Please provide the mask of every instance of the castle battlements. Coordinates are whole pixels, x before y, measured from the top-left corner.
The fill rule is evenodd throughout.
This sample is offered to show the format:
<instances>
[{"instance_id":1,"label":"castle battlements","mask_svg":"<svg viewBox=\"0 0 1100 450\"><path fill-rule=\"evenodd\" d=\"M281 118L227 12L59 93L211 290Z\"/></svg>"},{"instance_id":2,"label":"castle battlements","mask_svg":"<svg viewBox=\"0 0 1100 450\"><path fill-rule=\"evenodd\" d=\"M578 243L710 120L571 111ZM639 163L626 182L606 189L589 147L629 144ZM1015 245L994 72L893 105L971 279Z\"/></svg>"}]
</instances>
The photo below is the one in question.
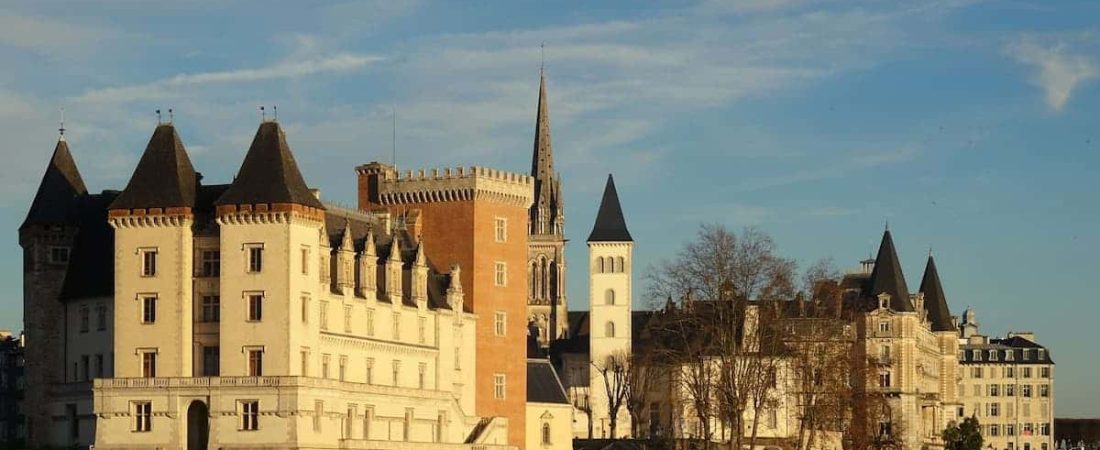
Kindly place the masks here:
<instances>
[{"instance_id":1,"label":"castle battlements","mask_svg":"<svg viewBox=\"0 0 1100 450\"><path fill-rule=\"evenodd\" d=\"M528 207L533 202L534 178L527 175L479 166L438 168L410 170L400 173L392 166L376 162L356 167L357 174L376 180L376 192L378 203L383 205L480 200L486 200Z\"/></svg>"}]
</instances>

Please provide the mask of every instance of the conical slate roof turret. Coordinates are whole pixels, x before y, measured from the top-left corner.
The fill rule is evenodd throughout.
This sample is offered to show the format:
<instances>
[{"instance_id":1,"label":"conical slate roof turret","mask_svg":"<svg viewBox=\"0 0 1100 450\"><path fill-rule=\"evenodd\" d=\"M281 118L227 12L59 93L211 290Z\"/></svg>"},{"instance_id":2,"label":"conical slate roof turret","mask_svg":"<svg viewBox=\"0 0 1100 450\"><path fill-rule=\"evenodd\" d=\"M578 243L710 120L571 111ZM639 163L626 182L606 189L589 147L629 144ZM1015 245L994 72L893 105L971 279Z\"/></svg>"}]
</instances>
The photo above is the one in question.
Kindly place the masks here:
<instances>
[{"instance_id":1,"label":"conical slate roof turret","mask_svg":"<svg viewBox=\"0 0 1100 450\"><path fill-rule=\"evenodd\" d=\"M920 288L920 292L924 293L924 302L927 313L928 319L931 324L932 331L955 331L955 327L952 320L933 256L929 254L927 263Z\"/></svg>"},{"instance_id":2,"label":"conical slate roof turret","mask_svg":"<svg viewBox=\"0 0 1100 450\"><path fill-rule=\"evenodd\" d=\"M587 240L589 242L632 242L633 240L627 228L620 204L612 175L609 174L594 226Z\"/></svg>"},{"instance_id":3,"label":"conical slate roof turret","mask_svg":"<svg viewBox=\"0 0 1100 450\"><path fill-rule=\"evenodd\" d=\"M183 207L193 208L195 203L197 176L187 153L173 124L159 124L155 130L127 186L111 205L109 209L137 209Z\"/></svg>"},{"instance_id":4,"label":"conical slate roof turret","mask_svg":"<svg viewBox=\"0 0 1100 450\"><path fill-rule=\"evenodd\" d=\"M33 225L62 225L71 223L75 220L74 213L74 199L88 193L65 139L59 138L26 217L20 228Z\"/></svg>"},{"instance_id":5,"label":"conical slate roof turret","mask_svg":"<svg viewBox=\"0 0 1100 450\"><path fill-rule=\"evenodd\" d=\"M915 309L909 299L909 294L889 228L884 233L870 278L867 283L868 289L866 293L872 297L876 297L883 292L891 296L891 308L896 311L907 312L913 312Z\"/></svg>"},{"instance_id":6,"label":"conical slate roof turret","mask_svg":"<svg viewBox=\"0 0 1100 450\"><path fill-rule=\"evenodd\" d=\"M281 128L277 122L265 122L260 125L236 177L227 191L216 201L215 205L261 204L294 204L323 209L323 205L309 190L301 174Z\"/></svg>"}]
</instances>

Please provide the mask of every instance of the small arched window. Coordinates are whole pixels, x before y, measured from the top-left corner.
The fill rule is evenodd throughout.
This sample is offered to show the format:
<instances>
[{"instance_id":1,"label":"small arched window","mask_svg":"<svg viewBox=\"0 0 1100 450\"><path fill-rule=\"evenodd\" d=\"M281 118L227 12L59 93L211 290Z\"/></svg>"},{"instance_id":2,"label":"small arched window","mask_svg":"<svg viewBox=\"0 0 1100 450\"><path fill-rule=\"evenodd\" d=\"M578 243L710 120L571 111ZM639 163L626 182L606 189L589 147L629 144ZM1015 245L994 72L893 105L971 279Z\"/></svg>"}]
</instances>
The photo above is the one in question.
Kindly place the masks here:
<instances>
[{"instance_id":1,"label":"small arched window","mask_svg":"<svg viewBox=\"0 0 1100 450\"><path fill-rule=\"evenodd\" d=\"M610 321L606 323L605 328L605 336L607 337L611 337L611 338L615 337L615 323Z\"/></svg>"},{"instance_id":2,"label":"small arched window","mask_svg":"<svg viewBox=\"0 0 1100 450\"><path fill-rule=\"evenodd\" d=\"M620 272L624 272L625 270L624 258L620 255L617 259L617 271Z\"/></svg>"},{"instance_id":3,"label":"small arched window","mask_svg":"<svg viewBox=\"0 0 1100 450\"><path fill-rule=\"evenodd\" d=\"M549 423L543 423L541 436L543 445L547 445L551 444L551 429Z\"/></svg>"},{"instance_id":4,"label":"small arched window","mask_svg":"<svg viewBox=\"0 0 1100 450\"><path fill-rule=\"evenodd\" d=\"M614 290L610 289L609 289L605 291L605 305L614 305L615 303L615 294Z\"/></svg>"},{"instance_id":5,"label":"small arched window","mask_svg":"<svg viewBox=\"0 0 1100 450\"><path fill-rule=\"evenodd\" d=\"M620 271L620 268L616 266L615 261L613 257L607 257L608 263L608 264L611 268L611 273L616 273Z\"/></svg>"},{"instance_id":6,"label":"small arched window","mask_svg":"<svg viewBox=\"0 0 1100 450\"><path fill-rule=\"evenodd\" d=\"M605 268L605 262L603 258L601 257L602 258L597 258L598 262L598 273L604 273L606 269Z\"/></svg>"}]
</instances>

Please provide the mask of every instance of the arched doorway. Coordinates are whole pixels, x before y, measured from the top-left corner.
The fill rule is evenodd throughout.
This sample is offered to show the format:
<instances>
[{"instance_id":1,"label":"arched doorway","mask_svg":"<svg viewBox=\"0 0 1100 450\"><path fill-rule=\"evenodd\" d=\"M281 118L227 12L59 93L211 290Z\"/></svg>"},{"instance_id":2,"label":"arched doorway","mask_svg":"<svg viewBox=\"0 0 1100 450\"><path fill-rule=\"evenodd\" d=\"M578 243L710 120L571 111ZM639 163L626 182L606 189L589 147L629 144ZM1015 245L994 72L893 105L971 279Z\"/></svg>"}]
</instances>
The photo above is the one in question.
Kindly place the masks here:
<instances>
[{"instance_id":1,"label":"arched doorway","mask_svg":"<svg viewBox=\"0 0 1100 450\"><path fill-rule=\"evenodd\" d=\"M209 411L207 405L203 402L199 400L191 401L187 414L187 450L207 450L209 431Z\"/></svg>"}]
</instances>

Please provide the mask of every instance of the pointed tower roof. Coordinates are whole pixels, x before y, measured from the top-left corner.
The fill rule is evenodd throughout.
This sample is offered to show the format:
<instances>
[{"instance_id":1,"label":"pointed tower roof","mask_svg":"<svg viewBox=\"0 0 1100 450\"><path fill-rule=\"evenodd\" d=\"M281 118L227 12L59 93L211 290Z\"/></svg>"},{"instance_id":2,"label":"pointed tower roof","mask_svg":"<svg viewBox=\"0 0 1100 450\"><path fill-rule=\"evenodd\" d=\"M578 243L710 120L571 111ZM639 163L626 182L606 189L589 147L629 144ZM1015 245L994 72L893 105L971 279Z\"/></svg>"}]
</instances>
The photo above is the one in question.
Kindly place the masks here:
<instances>
[{"instance_id":1,"label":"pointed tower roof","mask_svg":"<svg viewBox=\"0 0 1100 450\"><path fill-rule=\"evenodd\" d=\"M928 319L931 324L932 331L955 331L955 327L949 311L948 305L933 257L930 253L928 259L919 291L924 293L925 304L928 314Z\"/></svg>"},{"instance_id":2,"label":"pointed tower roof","mask_svg":"<svg viewBox=\"0 0 1100 450\"><path fill-rule=\"evenodd\" d=\"M897 311L908 312L913 312L915 309L909 299L909 294L900 263L898 259L890 231L887 229L884 233L870 278L867 283L868 289L867 294L874 297L884 292L891 295L891 308Z\"/></svg>"},{"instance_id":3,"label":"pointed tower roof","mask_svg":"<svg viewBox=\"0 0 1100 450\"><path fill-rule=\"evenodd\" d=\"M261 123L236 177L228 190L216 201L215 205L260 204L273 203L296 204L320 209L324 209L322 204L309 190L301 174L281 128L278 123L273 121Z\"/></svg>"},{"instance_id":4,"label":"pointed tower roof","mask_svg":"<svg viewBox=\"0 0 1100 450\"><path fill-rule=\"evenodd\" d=\"M533 152L532 166L531 175L537 177L540 175L552 175L553 171L552 149L549 110L545 76L540 70L540 81Z\"/></svg>"},{"instance_id":5,"label":"pointed tower roof","mask_svg":"<svg viewBox=\"0 0 1100 450\"><path fill-rule=\"evenodd\" d=\"M612 175L609 174L594 226L587 240L589 242L633 242L632 238L627 228L621 208Z\"/></svg>"},{"instance_id":6,"label":"pointed tower roof","mask_svg":"<svg viewBox=\"0 0 1100 450\"><path fill-rule=\"evenodd\" d=\"M33 201L21 228L32 225L58 225L70 223L75 220L73 214L74 199L79 196L87 194L87 190L66 142L62 137L58 141L41 181Z\"/></svg>"},{"instance_id":7,"label":"pointed tower roof","mask_svg":"<svg viewBox=\"0 0 1100 450\"><path fill-rule=\"evenodd\" d=\"M540 83L533 150L531 174L534 179L534 196L530 212L530 234L560 234L561 230L555 225L558 219L563 213L559 180L554 168L549 109L545 73L540 69Z\"/></svg>"},{"instance_id":8,"label":"pointed tower roof","mask_svg":"<svg viewBox=\"0 0 1100 450\"><path fill-rule=\"evenodd\" d=\"M196 194L197 175L177 132L172 124L159 124L155 130L126 187L111 205L109 209L127 209L185 207L194 207Z\"/></svg>"}]
</instances>

